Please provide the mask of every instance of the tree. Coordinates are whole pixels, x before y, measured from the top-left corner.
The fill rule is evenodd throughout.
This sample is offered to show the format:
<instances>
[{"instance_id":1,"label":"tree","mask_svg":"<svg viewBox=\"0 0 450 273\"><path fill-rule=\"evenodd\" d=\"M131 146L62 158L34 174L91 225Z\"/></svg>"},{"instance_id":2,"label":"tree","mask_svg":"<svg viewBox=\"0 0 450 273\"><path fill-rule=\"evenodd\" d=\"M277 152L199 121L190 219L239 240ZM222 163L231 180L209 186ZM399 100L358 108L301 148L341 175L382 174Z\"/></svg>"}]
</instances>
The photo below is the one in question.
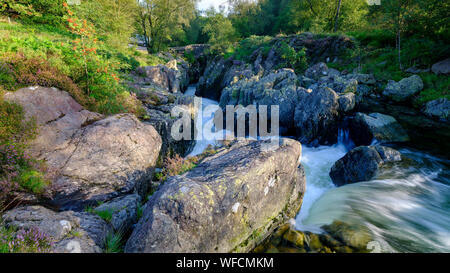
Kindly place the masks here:
<instances>
[{"instance_id":1,"label":"tree","mask_svg":"<svg viewBox=\"0 0 450 273\"><path fill-rule=\"evenodd\" d=\"M64 14L63 3L65 3L65 0L0 0L0 12L9 16L19 18L27 22L48 24L57 25L62 25L62 18Z\"/></svg>"},{"instance_id":2,"label":"tree","mask_svg":"<svg viewBox=\"0 0 450 273\"><path fill-rule=\"evenodd\" d=\"M136 0L84 0L81 5L73 7L79 17L83 18L93 23L99 35L105 36L108 41L108 43L116 47L126 47L131 36L135 31L135 21L136 21L138 5Z\"/></svg>"},{"instance_id":3,"label":"tree","mask_svg":"<svg viewBox=\"0 0 450 273\"><path fill-rule=\"evenodd\" d=\"M338 1L337 6L336 17L335 15L334 30L332 31L336 32L338 29L339 16L342 0L336 0Z\"/></svg>"},{"instance_id":4,"label":"tree","mask_svg":"<svg viewBox=\"0 0 450 273\"><path fill-rule=\"evenodd\" d=\"M236 41L236 32L230 20L225 16L223 11L216 12L214 8L212 8L206 11L206 22L203 28L202 32L208 36L208 42L211 46L211 50L219 52L223 52L230 47L232 43Z\"/></svg>"},{"instance_id":5,"label":"tree","mask_svg":"<svg viewBox=\"0 0 450 273\"><path fill-rule=\"evenodd\" d=\"M139 18L141 22L142 34L146 37L147 47L150 53L158 52L171 41L174 34L184 25L188 25L191 19L194 18L195 12L195 7L197 0L141 0L139 6Z\"/></svg>"},{"instance_id":6,"label":"tree","mask_svg":"<svg viewBox=\"0 0 450 273\"><path fill-rule=\"evenodd\" d=\"M385 19L390 23L391 27L395 33L396 37L396 45L398 56L399 69L403 70L402 62L401 57L402 34L407 27L407 17L409 16L411 9L414 0L383 0L382 4L385 10Z\"/></svg>"}]
</instances>

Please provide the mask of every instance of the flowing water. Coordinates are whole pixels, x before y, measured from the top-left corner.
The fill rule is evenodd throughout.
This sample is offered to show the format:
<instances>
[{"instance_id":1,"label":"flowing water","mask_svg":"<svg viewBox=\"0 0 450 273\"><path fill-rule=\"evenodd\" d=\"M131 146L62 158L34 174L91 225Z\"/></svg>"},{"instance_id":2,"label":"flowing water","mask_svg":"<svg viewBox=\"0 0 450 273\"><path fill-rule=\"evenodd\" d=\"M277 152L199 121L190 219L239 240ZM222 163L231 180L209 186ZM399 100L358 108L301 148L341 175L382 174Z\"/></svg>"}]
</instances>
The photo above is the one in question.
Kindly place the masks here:
<instances>
[{"instance_id":1,"label":"flowing water","mask_svg":"<svg viewBox=\"0 0 450 273\"><path fill-rule=\"evenodd\" d=\"M372 232L375 242L379 245L382 252L450 252L450 164L449 160L432 156L423 152L415 151L409 148L396 147L402 154L406 162L380 173L376 180L353 184L337 188L333 184L328 174L334 162L347 153L346 145L340 143L332 147L304 148L302 163L305 167L307 179L307 189L301 211L296 219L296 229L305 231L320 232L320 227L325 224L330 224L335 220L340 220L350 224L361 225L366 227Z\"/></svg>"},{"instance_id":2,"label":"flowing water","mask_svg":"<svg viewBox=\"0 0 450 273\"><path fill-rule=\"evenodd\" d=\"M446 159L435 157L426 153L403 147L394 147L400 150L405 159L403 163L383 172L374 180L336 188L329 177L329 172L333 164L347 153L354 146L345 132L341 130L338 144L331 146L324 146L316 148L303 147L302 163L305 168L307 181L307 190L304 197L302 208L296 219L296 229L304 231L321 232L321 225L330 224L335 220L340 220L349 224L362 225L369 229L373 234L374 240L380 247L382 252L450 252L450 161ZM201 154L210 144L215 144L214 140L198 140L190 156ZM203 124L212 119L212 115L203 114L197 116L197 131L203 130ZM211 105L218 105L216 101L202 99L202 110ZM190 87L185 95L195 95L195 87ZM212 133L204 131L203 135Z\"/></svg>"},{"instance_id":3,"label":"flowing water","mask_svg":"<svg viewBox=\"0 0 450 273\"><path fill-rule=\"evenodd\" d=\"M196 135L197 140L195 145L192 151L188 156L195 156L200 154L204 152L210 145L215 145L217 140L214 140L214 136L219 133L217 133L207 130L204 125L209 122L213 119L213 115L205 111L207 107L212 106L218 106L219 102L209 99L201 98L201 114L196 115L196 127L197 137ZM189 86L184 95L191 96L195 96L196 89L195 86ZM202 139L198 139L199 136L201 131Z\"/></svg>"}]
</instances>

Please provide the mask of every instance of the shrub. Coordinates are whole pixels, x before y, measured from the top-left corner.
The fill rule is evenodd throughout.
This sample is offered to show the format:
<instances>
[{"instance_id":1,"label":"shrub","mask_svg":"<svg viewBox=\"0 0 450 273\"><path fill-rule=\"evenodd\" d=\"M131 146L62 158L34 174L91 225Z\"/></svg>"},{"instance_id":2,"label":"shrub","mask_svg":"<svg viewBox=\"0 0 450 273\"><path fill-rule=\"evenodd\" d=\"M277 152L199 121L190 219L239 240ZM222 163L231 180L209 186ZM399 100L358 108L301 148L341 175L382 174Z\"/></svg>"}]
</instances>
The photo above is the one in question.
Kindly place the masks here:
<instances>
[{"instance_id":1,"label":"shrub","mask_svg":"<svg viewBox=\"0 0 450 273\"><path fill-rule=\"evenodd\" d=\"M10 16L19 18L30 23L40 23L45 24L58 25L62 23L62 18L63 12L62 5L66 0L3 0L0 10L4 13Z\"/></svg>"},{"instance_id":2,"label":"shrub","mask_svg":"<svg viewBox=\"0 0 450 273\"><path fill-rule=\"evenodd\" d=\"M27 230L23 229L18 230L18 231L14 228L7 228L3 226L0 226L0 253L49 253L53 244L51 238L37 228L32 228Z\"/></svg>"},{"instance_id":3,"label":"shrub","mask_svg":"<svg viewBox=\"0 0 450 273\"><path fill-rule=\"evenodd\" d=\"M196 167L196 163L198 163L193 158L185 159L181 157L178 154L173 157L169 158L166 158L164 170L165 168L165 173L170 176L179 175L184 173Z\"/></svg>"},{"instance_id":4,"label":"shrub","mask_svg":"<svg viewBox=\"0 0 450 273\"><path fill-rule=\"evenodd\" d=\"M156 179L160 181L165 180L167 176L171 176L180 175L186 173L194 168L205 158L215 154L217 152L215 148L210 145L203 153L197 156L185 158L182 157L177 154L175 156L167 158L164 162L163 170L162 173L156 175Z\"/></svg>"},{"instance_id":5,"label":"shrub","mask_svg":"<svg viewBox=\"0 0 450 273\"><path fill-rule=\"evenodd\" d=\"M94 213L104 220L108 222L110 222L112 218L113 214L113 211L111 210L105 210L101 211L94 211Z\"/></svg>"},{"instance_id":6,"label":"shrub","mask_svg":"<svg viewBox=\"0 0 450 273\"><path fill-rule=\"evenodd\" d=\"M123 251L122 249L123 243L123 237L121 233L109 233L106 238L105 247L104 253L119 253Z\"/></svg>"},{"instance_id":7,"label":"shrub","mask_svg":"<svg viewBox=\"0 0 450 273\"><path fill-rule=\"evenodd\" d=\"M6 102L8 101L3 100L3 93L4 92L0 91L0 145L4 145L8 143L18 143L22 145L26 143L37 135L37 127L34 119L26 120L24 112L21 106L14 103Z\"/></svg>"},{"instance_id":8,"label":"shrub","mask_svg":"<svg viewBox=\"0 0 450 273\"><path fill-rule=\"evenodd\" d=\"M306 54L306 48L303 47L303 48L297 51L292 47L289 45L284 41L282 42L281 42L280 46L277 51L279 55L284 62L279 65L279 68L289 67L295 70L296 73L302 73L307 69L308 65Z\"/></svg>"},{"instance_id":9,"label":"shrub","mask_svg":"<svg viewBox=\"0 0 450 273\"><path fill-rule=\"evenodd\" d=\"M15 90L21 87L33 85L37 85L51 87L56 87L69 93L76 100L81 104L85 106L89 109L95 108L95 99L86 97L82 90L74 83L72 79L51 65L44 58L34 57L28 58L21 52L13 54L4 54L0 59L2 61L8 72L3 72L4 78L0 77L0 84L9 90ZM9 81L1 80L4 79L14 78L14 82L12 85Z\"/></svg>"},{"instance_id":10,"label":"shrub","mask_svg":"<svg viewBox=\"0 0 450 273\"><path fill-rule=\"evenodd\" d=\"M18 105L3 100L0 91L0 208L7 201L12 193L19 191L23 191L40 195L45 194L49 183L43 173L45 170L44 166L38 161L30 157L25 151L28 144L37 134L37 127L34 119L26 120L23 109Z\"/></svg>"}]
</instances>

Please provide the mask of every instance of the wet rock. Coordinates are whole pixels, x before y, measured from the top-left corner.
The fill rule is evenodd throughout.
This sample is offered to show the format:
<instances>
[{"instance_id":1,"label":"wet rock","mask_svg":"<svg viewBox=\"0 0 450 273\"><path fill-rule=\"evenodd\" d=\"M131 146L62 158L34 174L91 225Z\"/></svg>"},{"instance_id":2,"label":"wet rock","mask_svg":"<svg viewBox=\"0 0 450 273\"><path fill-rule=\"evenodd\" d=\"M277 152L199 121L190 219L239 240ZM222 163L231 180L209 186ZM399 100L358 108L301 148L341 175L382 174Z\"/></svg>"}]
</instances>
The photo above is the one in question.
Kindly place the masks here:
<instances>
[{"instance_id":1,"label":"wet rock","mask_svg":"<svg viewBox=\"0 0 450 273\"><path fill-rule=\"evenodd\" d=\"M105 119L99 114L86 111L65 92L51 88L34 87L22 89L5 95L6 99L19 103L24 109L28 117L35 117L39 126L39 133L36 139L31 143L29 148L31 155L37 159L45 161L53 180L54 195L51 200L52 204L64 210L82 210L87 205L103 201L107 201L119 196L135 192L141 194L145 193L161 147L161 138L152 126L141 122L132 114L122 114L111 116Z\"/></svg>"},{"instance_id":2,"label":"wet rock","mask_svg":"<svg viewBox=\"0 0 450 273\"><path fill-rule=\"evenodd\" d=\"M328 233L335 238L339 240L345 245L353 248L362 250L366 249L369 242L373 240L370 231L366 228L362 226L357 226L353 225L353 226L340 221L335 221L331 224L322 226L322 229Z\"/></svg>"},{"instance_id":3,"label":"wet rock","mask_svg":"<svg viewBox=\"0 0 450 273\"><path fill-rule=\"evenodd\" d=\"M446 98L442 98L440 99L434 100L427 103L426 104L422 111L428 116L431 117L446 121L450 121L450 100Z\"/></svg>"},{"instance_id":4,"label":"wet rock","mask_svg":"<svg viewBox=\"0 0 450 273\"><path fill-rule=\"evenodd\" d=\"M107 212L111 214L111 218L110 223L113 228L116 232L124 233L131 229L132 226L137 222L138 218L137 212L139 204L140 204L141 198L138 194L133 194L131 195L123 196L102 204L94 209L95 213Z\"/></svg>"},{"instance_id":5,"label":"wet rock","mask_svg":"<svg viewBox=\"0 0 450 273\"><path fill-rule=\"evenodd\" d=\"M421 78L417 75L414 75L408 78L405 78L398 82L393 81L389 81L387 85L385 90L383 91L383 95L397 102L401 102L407 100L422 90L424 86Z\"/></svg>"},{"instance_id":6,"label":"wet rock","mask_svg":"<svg viewBox=\"0 0 450 273\"><path fill-rule=\"evenodd\" d=\"M349 124L350 136L351 138L357 146L364 145L370 145L375 140L378 144L397 142L405 142L409 141L409 137L407 133L403 128L396 120L396 119L390 116L377 113L366 114L360 113L356 113L356 115L349 119Z\"/></svg>"},{"instance_id":7,"label":"wet rock","mask_svg":"<svg viewBox=\"0 0 450 273\"><path fill-rule=\"evenodd\" d=\"M437 63L432 66L432 72L438 75L446 75L450 74L450 58L448 58L444 60Z\"/></svg>"},{"instance_id":8,"label":"wet rock","mask_svg":"<svg viewBox=\"0 0 450 273\"><path fill-rule=\"evenodd\" d=\"M225 60L221 57L217 56L209 62L205 70L203 75L201 76L197 85L196 95L202 97L208 98L214 100L219 100L220 98L222 89L226 87L223 82L223 80L225 75L233 64L232 60Z\"/></svg>"},{"instance_id":9,"label":"wet rock","mask_svg":"<svg viewBox=\"0 0 450 273\"><path fill-rule=\"evenodd\" d=\"M299 98L295 110L294 119L297 135L301 142L308 143L316 142L319 144L331 144L337 141L339 113L339 107L338 96L332 89L325 87L321 87L311 90L299 90L298 93Z\"/></svg>"},{"instance_id":10,"label":"wet rock","mask_svg":"<svg viewBox=\"0 0 450 273\"><path fill-rule=\"evenodd\" d=\"M53 243L51 251L58 253L101 253L104 247L107 235L112 232L112 228L103 220L98 216L87 213L83 213L68 211L57 213L40 206L27 206L18 208L5 212L2 219L6 225L27 230L32 228L36 228L50 237Z\"/></svg>"},{"instance_id":11,"label":"wet rock","mask_svg":"<svg viewBox=\"0 0 450 273\"><path fill-rule=\"evenodd\" d=\"M372 180L378 173L381 167L387 163L401 161L401 154L397 151L391 148L379 146L361 146L352 150L334 164L330 172L330 176L333 182L336 186L342 186L348 184Z\"/></svg>"},{"instance_id":12,"label":"wet rock","mask_svg":"<svg viewBox=\"0 0 450 273\"><path fill-rule=\"evenodd\" d=\"M125 252L248 252L272 233L274 229L298 212L305 189L305 180L303 168L298 168L301 154L301 144L293 140L283 139L280 147L274 150L266 150L268 142L257 141L237 143L230 148L208 158L195 168L181 176L170 177L150 199L146 205L142 217L125 247Z\"/></svg>"}]
</instances>

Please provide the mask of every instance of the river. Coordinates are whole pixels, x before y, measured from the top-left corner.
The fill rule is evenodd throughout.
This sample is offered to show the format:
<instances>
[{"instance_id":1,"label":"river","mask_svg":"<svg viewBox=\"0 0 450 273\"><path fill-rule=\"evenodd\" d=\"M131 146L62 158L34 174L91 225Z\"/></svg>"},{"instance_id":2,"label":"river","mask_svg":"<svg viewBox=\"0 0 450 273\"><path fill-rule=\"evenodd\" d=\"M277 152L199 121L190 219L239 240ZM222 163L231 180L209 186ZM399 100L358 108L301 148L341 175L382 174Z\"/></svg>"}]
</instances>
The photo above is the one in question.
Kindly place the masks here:
<instances>
[{"instance_id":1,"label":"river","mask_svg":"<svg viewBox=\"0 0 450 273\"><path fill-rule=\"evenodd\" d=\"M325 146L314 148L303 146L302 163L306 170L307 188L301 210L296 219L296 228L301 231L322 232L320 227L325 224L329 224L336 220L340 220L350 224L360 225L367 228L372 232L375 242L379 244L381 252L450 252L450 161L410 147L395 146L403 155L404 161L393 168L382 171L375 180L348 185L336 188L329 177L329 172L333 164L347 153L354 146L345 132L341 131L338 143L333 146ZM198 155L215 141L202 140L197 142L190 156ZM206 99L202 99L202 108L219 103ZM213 117L203 117L202 123L197 123L198 131L203 129L199 127ZM185 94L190 95L195 95L195 87L191 86Z\"/></svg>"}]
</instances>

